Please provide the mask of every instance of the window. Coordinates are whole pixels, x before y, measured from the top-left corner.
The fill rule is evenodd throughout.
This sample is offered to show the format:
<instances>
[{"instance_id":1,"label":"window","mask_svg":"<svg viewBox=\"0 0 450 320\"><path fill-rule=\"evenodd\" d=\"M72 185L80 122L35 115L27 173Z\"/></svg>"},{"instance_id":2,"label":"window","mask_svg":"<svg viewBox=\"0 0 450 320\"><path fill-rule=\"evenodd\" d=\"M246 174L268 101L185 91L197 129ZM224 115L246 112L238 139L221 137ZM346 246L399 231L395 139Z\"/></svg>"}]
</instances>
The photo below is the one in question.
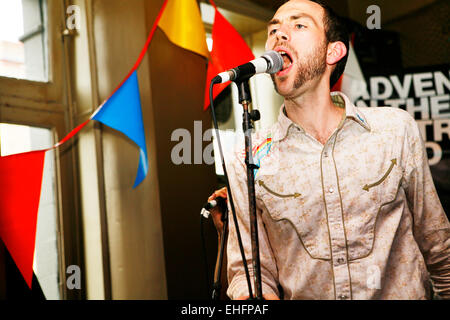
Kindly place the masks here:
<instances>
[{"instance_id":1,"label":"window","mask_svg":"<svg viewBox=\"0 0 450 320\"><path fill-rule=\"evenodd\" d=\"M45 24L45 0L4 0L0 2L0 76L46 82L47 80L47 40Z\"/></svg>"},{"instance_id":2,"label":"window","mask_svg":"<svg viewBox=\"0 0 450 320\"><path fill-rule=\"evenodd\" d=\"M5 75L1 70L4 61L0 61L0 122L2 126L0 150L3 155L48 147L63 137L74 128L73 113L69 112L69 106L67 93L70 87L66 76L70 70L70 66L64 56L69 50L67 42L62 43L61 32L66 16L65 1L27 0L0 0L0 38L4 39L8 37L7 41L23 44L23 62L24 74L18 75L18 65L12 66L16 73ZM47 151L38 220L34 270L40 285L47 299L81 299L84 295L84 290L69 290L66 285L67 267L72 265L83 266L83 260L79 208L78 186L75 147L69 143L53 151ZM2 246L0 242L0 295L15 296L16 282L21 280L20 272L7 278L12 285L6 286L1 282L10 265L8 256L4 260L9 263L2 265ZM28 287L17 293L16 297L26 297L29 293ZM20 143L10 140L13 135L15 139L22 139ZM0 43L0 60L3 48ZM16 59L21 55L15 54Z\"/></svg>"}]
</instances>

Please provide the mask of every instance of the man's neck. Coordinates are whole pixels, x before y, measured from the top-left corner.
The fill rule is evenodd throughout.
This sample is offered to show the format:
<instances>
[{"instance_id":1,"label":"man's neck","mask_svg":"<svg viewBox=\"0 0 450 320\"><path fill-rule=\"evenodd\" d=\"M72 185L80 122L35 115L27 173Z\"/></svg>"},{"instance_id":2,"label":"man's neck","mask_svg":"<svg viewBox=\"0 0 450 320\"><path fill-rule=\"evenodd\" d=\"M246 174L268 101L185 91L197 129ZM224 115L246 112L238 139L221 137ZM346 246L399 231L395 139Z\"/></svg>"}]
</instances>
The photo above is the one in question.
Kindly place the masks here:
<instances>
[{"instance_id":1,"label":"man's neck","mask_svg":"<svg viewBox=\"0 0 450 320\"><path fill-rule=\"evenodd\" d=\"M336 106L333 102L330 95L330 91L328 87L322 87L322 89L318 88L314 90L306 92L292 99L285 99L285 107L288 118L299 125L308 133L321 143L324 145L334 131L338 126L346 109Z\"/></svg>"}]
</instances>

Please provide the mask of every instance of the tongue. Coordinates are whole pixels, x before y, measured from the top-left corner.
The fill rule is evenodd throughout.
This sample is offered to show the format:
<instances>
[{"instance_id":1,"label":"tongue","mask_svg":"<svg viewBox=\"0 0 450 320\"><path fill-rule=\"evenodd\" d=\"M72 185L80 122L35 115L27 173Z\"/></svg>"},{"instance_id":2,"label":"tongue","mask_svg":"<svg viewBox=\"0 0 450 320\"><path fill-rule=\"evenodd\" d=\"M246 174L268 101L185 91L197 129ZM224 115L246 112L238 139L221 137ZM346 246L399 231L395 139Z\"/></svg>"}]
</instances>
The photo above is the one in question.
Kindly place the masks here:
<instances>
[{"instance_id":1,"label":"tongue","mask_svg":"<svg viewBox=\"0 0 450 320\"><path fill-rule=\"evenodd\" d=\"M286 69L291 64L291 60L285 55L283 55L283 59L284 61L283 65L283 69Z\"/></svg>"}]
</instances>

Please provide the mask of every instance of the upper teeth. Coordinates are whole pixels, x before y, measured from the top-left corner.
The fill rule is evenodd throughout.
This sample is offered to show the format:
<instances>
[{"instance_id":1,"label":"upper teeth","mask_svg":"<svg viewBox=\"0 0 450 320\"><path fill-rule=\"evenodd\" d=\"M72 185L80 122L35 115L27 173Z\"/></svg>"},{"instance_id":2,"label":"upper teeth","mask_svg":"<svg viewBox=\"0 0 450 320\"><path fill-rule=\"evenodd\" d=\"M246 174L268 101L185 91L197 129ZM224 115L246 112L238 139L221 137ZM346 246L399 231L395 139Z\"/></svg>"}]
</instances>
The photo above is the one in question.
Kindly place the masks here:
<instances>
[{"instance_id":1,"label":"upper teeth","mask_svg":"<svg viewBox=\"0 0 450 320\"><path fill-rule=\"evenodd\" d=\"M279 51L279 53L280 53L282 57L286 57L290 62L292 62L292 58L291 57L287 52L283 51Z\"/></svg>"}]
</instances>

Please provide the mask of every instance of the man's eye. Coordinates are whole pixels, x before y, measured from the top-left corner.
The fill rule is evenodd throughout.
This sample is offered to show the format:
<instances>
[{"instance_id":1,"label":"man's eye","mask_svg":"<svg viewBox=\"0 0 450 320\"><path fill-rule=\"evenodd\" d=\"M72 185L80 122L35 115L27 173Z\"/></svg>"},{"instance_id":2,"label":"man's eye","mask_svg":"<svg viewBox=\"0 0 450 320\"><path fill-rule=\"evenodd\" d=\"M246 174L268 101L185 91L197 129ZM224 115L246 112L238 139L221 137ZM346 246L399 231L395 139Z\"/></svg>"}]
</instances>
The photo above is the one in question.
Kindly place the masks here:
<instances>
[{"instance_id":1,"label":"man's eye","mask_svg":"<svg viewBox=\"0 0 450 320\"><path fill-rule=\"evenodd\" d=\"M277 29L272 29L271 31L270 29L269 35L274 35L277 31Z\"/></svg>"},{"instance_id":2,"label":"man's eye","mask_svg":"<svg viewBox=\"0 0 450 320\"><path fill-rule=\"evenodd\" d=\"M305 26L301 24L296 24L295 27L296 29L300 29L305 28Z\"/></svg>"}]
</instances>

